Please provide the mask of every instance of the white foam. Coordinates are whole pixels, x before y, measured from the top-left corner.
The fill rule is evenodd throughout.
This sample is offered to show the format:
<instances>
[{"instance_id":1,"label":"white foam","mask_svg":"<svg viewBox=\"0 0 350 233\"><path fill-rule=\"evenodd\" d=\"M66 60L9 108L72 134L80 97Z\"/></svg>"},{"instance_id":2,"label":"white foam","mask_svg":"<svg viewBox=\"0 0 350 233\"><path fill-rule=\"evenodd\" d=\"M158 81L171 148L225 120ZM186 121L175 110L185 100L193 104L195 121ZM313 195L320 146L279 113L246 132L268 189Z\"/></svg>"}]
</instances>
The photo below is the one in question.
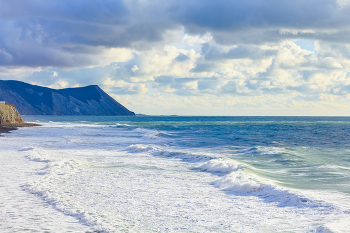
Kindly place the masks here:
<instances>
[{"instance_id":1,"label":"white foam","mask_svg":"<svg viewBox=\"0 0 350 233\"><path fill-rule=\"evenodd\" d=\"M291 190L280 187L270 180L256 175L251 172L243 170L247 165L240 164L234 160L230 159L213 159L198 167L201 171L212 172L227 173L227 174L210 183L215 187L223 191L237 193L244 195L256 196L263 199L267 202L277 202L279 206L322 206L327 204L312 200L303 195L295 193ZM259 170L258 168L253 170Z\"/></svg>"},{"instance_id":2,"label":"white foam","mask_svg":"<svg viewBox=\"0 0 350 233\"><path fill-rule=\"evenodd\" d=\"M205 163L198 167L200 170L209 172L213 172L230 173L238 170L243 168L245 167L239 164L235 161L231 159L214 159Z\"/></svg>"},{"instance_id":3,"label":"white foam","mask_svg":"<svg viewBox=\"0 0 350 233\"><path fill-rule=\"evenodd\" d=\"M264 188L266 186L265 185L259 182L257 178L258 177L249 176L242 170L236 170L236 171L222 177L211 183L216 187L226 191L241 192L255 192Z\"/></svg>"},{"instance_id":4,"label":"white foam","mask_svg":"<svg viewBox=\"0 0 350 233\"><path fill-rule=\"evenodd\" d=\"M350 228L350 217L346 217L336 221L327 223L317 228L316 233L342 233L349 232Z\"/></svg>"},{"instance_id":5,"label":"white foam","mask_svg":"<svg viewBox=\"0 0 350 233\"><path fill-rule=\"evenodd\" d=\"M323 207L327 206L329 207L332 205L320 201L312 200L300 194L295 193L291 190L286 189L278 186L268 179L264 179L253 174L245 172L244 170L237 170L226 175L212 182L212 185L217 188L222 189L220 190L236 193L241 193L242 195L246 195L255 196L261 198L266 202L273 202L278 203L278 206L283 207L287 206L310 207Z\"/></svg>"},{"instance_id":6,"label":"white foam","mask_svg":"<svg viewBox=\"0 0 350 233\"><path fill-rule=\"evenodd\" d=\"M144 135L143 138L150 140L156 140L160 138L156 135Z\"/></svg>"},{"instance_id":7,"label":"white foam","mask_svg":"<svg viewBox=\"0 0 350 233\"><path fill-rule=\"evenodd\" d=\"M316 167L318 168L322 168L337 169L350 170L350 168L348 167L333 165L329 165L331 164L327 165L323 165Z\"/></svg>"},{"instance_id":8,"label":"white foam","mask_svg":"<svg viewBox=\"0 0 350 233\"><path fill-rule=\"evenodd\" d=\"M332 222L325 225L330 228L333 232L345 232L350 230L350 217L346 217L344 218L343 218L338 221Z\"/></svg>"},{"instance_id":9,"label":"white foam","mask_svg":"<svg viewBox=\"0 0 350 233\"><path fill-rule=\"evenodd\" d=\"M52 121L48 122L40 123L41 127L60 128L74 128L78 127L91 128L105 128L110 126L108 125L95 124L79 123L71 123L53 122Z\"/></svg>"},{"instance_id":10,"label":"white foam","mask_svg":"<svg viewBox=\"0 0 350 233\"><path fill-rule=\"evenodd\" d=\"M126 126L130 127L132 125L124 124L117 123L114 125L118 127L119 126Z\"/></svg>"},{"instance_id":11,"label":"white foam","mask_svg":"<svg viewBox=\"0 0 350 233\"><path fill-rule=\"evenodd\" d=\"M211 157L207 155L200 154L190 153L179 151L175 151L168 149L163 148L159 146L155 147L157 146L151 145L153 146L142 144L136 144L129 146L125 149L129 152L134 153L138 153L147 152L152 155L154 156L169 157L176 159L178 159L190 162L202 162L210 160L213 157ZM233 169L233 167L230 168Z\"/></svg>"},{"instance_id":12,"label":"white foam","mask_svg":"<svg viewBox=\"0 0 350 233\"><path fill-rule=\"evenodd\" d=\"M141 144L135 144L137 145L132 145L127 147L127 151L134 153L143 152L145 152L156 149L151 146L149 146Z\"/></svg>"},{"instance_id":13,"label":"white foam","mask_svg":"<svg viewBox=\"0 0 350 233\"><path fill-rule=\"evenodd\" d=\"M49 162L53 161L51 157L47 154L41 151L40 149L36 148L27 148L23 149L22 147L22 149L18 151L21 151L27 155L23 156L32 161L41 162Z\"/></svg>"},{"instance_id":14,"label":"white foam","mask_svg":"<svg viewBox=\"0 0 350 233\"><path fill-rule=\"evenodd\" d=\"M32 147L23 147L17 151L28 151L33 150L36 148Z\"/></svg>"},{"instance_id":15,"label":"white foam","mask_svg":"<svg viewBox=\"0 0 350 233\"><path fill-rule=\"evenodd\" d=\"M150 140L164 140L158 136L160 132L161 131L147 129L141 128L137 128L132 131L135 132L136 132L141 134L143 139Z\"/></svg>"},{"instance_id":16,"label":"white foam","mask_svg":"<svg viewBox=\"0 0 350 233\"><path fill-rule=\"evenodd\" d=\"M75 218L59 212L46 203L36 195L33 195L25 191L29 183L43 181L42 185L47 186L47 182L41 179L47 176L50 162L53 158L45 151L41 150L39 144L45 144L47 138L41 134L36 135L36 131L42 132L42 129L33 128L31 132L29 129L18 130L14 133L3 138L0 142L0 166L2 173L2 179L0 179L0 194L1 192L0 204L2 211L0 211L0 232L89 232L94 229L84 225ZM27 145L33 144L34 146L21 147L22 144ZM39 161L47 163L36 163Z\"/></svg>"},{"instance_id":17,"label":"white foam","mask_svg":"<svg viewBox=\"0 0 350 233\"><path fill-rule=\"evenodd\" d=\"M91 226L94 230L104 232L251 232L314 232L321 226L330 230L347 213L341 212L331 206L330 208L297 194L300 190L283 189L267 179L262 178L252 173L252 168L229 159L217 159L217 154L209 157L205 148L201 151L186 150L172 145L161 144L142 137L159 131L149 130L126 130L121 127L95 128L78 125L74 128L68 128L63 123L58 130L54 124L46 127L29 129L19 130L9 136L21 135L21 140L26 142L27 148L16 147L15 153L22 154L21 158L27 162L36 161L44 162L39 164L40 177L28 183L25 189L35 194L59 211L73 216L85 225ZM194 167L207 172L199 172ZM68 231L62 223L63 231ZM261 153L260 149L252 149ZM14 142L19 141L15 137ZM200 168L196 162L200 162Z\"/></svg>"},{"instance_id":18,"label":"white foam","mask_svg":"<svg viewBox=\"0 0 350 233\"><path fill-rule=\"evenodd\" d=\"M141 128L137 128L133 130L133 132L137 132L145 134L157 134L160 132L156 130L154 130Z\"/></svg>"}]
</instances>

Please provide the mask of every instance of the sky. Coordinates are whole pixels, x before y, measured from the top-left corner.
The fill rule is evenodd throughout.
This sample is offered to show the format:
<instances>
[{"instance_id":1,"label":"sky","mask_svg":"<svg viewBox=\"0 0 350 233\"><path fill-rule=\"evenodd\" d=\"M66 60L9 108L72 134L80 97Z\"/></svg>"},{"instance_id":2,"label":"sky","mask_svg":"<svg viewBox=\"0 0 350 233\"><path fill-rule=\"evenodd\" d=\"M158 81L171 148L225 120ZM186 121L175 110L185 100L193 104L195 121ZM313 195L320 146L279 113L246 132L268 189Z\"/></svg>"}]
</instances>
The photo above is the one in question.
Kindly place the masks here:
<instances>
[{"instance_id":1,"label":"sky","mask_svg":"<svg viewBox=\"0 0 350 233\"><path fill-rule=\"evenodd\" d=\"M305 116L331 115L350 116L350 0L168 0L0 0L0 80L16 80L57 89L98 85L111 96L130 110L136 113L156 115L205 115L240 116L244 115Z\"/></svg>"}]
</instances>

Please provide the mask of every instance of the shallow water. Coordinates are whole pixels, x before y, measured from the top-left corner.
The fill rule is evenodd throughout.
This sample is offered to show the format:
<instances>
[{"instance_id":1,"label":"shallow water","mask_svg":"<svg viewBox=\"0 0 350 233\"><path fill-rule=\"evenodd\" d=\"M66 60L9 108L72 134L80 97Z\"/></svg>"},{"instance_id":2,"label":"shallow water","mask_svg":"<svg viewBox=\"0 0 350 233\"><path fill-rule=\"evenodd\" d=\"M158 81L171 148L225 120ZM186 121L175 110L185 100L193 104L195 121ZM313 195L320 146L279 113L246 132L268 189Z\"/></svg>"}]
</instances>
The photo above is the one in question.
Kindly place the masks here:
<instances>
[{"instance_id":1,"label":"shallow water","mask_svg":"<svg viewBox=\"0 0 350 233\"><path fill-rule=\"evenodd\" d=\"M109 232L346 232L350 227L350 182L350 118L342 117L178 117L174 116L112 117L25 116L25 121L41 123L42 127L22 128L0 138L0 166L5 169L7 178L1 181L2 196L11 196L0 204L13 214L0 214L0 230L7 232L26 230L32 231L75 232L98 231ZM32 211L34 205L36 214Z\"/></svg>"}]
</instances>

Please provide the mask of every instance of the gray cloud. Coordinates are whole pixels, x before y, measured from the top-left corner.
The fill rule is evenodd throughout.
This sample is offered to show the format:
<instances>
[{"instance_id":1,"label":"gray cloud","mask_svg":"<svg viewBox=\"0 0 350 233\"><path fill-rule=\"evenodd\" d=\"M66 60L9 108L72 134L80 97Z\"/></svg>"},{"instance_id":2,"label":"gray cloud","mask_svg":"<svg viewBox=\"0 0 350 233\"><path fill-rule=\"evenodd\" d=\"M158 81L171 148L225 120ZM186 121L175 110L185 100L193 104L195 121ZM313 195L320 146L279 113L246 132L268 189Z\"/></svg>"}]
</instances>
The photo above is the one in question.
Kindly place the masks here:
<instances>
[{"instance_id":1,"label":"gray cloud","mask_svg":"<svg viewBox=\"0 0 350 233\"><path fill-rule=\"evenodd\" d=\"M140 94L143 92L143 88L141 84L129 85L131 84L121 87L113 87L109 89L110 91L111 92L115 94L124 95L129 94L127 95Z\"/></svg>"},{"instance_id":2,"label":"gray cloud","mask_svg":"<svg viewBox=\"0 0 350 233\"><path fill-rule=\"evenodd\" d=\"M214 63L202 62L198 62L200 63L197 63L195 67L190 70L190 72L198 73L203 72L210 72L214 70L218 66Z\"/></svg>"},{"instance_id":3,"label":"gray cloud","mask_svg":"<svg viewBox=\"0 0 350 233\"><path fill-rule=\"evenodd\" d=\"M293 100L298 101L320 101L319 95L299 95L295 97L293 97Z\"/></svg>"},{"instance_id":4,"label":"gray cloud","mask_svg":"<svg viewBox=\"0 0 350 233\"><path fill-rule=\"evenodd\" d=\"M255 60L263 59L267 57L270 57L276 55L278 51L269 49L270 50L263 50L255 46L238 46L234 48L233 48L226 52L222 52L219 48L214 46L210 46L207 42L202 45L202 51L206 60L217 60L238 59L243 59L247 58Z\"/></svg>"},{"instance_id":5,"label":"gray cloud","mask_svg":"<svg viewBox=\"0 0 350 233\"><path fill-rule=\"evenodd\" d=\"M181 62L189 60L190 58L186 55L182 53L178 55L174 60L178 62Z\"/></svg>"},{"instance_id":6,"label":"gray cloud","mask_svg":"<svg viewBox=\"0 0 350 233\"><path fill-rule=\"evenodd\" d=\"M199 80L198 83L198 90L202 91L203 90L213 90L213 91L218 87L219 83L218 79L216 78L209 78L211 79L207 79Z\"/></svg>"},{"instance_id":7,"label":"gray cloud","mask_svg":"<svg viewBox=\"0 0 350 233\"><path fill-rule=\"evenodd\" d=\"M102 1L88 0L76 0L72 1L52 0L51 1L39 0L28 1L22 0L2 0L0 11L1 18L11 19L26 18L40 18L44 19L46 18L67 21L96 22L94 23L112 24L125 23L130 15L128 9L122 0L106 0Z\"/></svg>"},{"instance_id":8,"label":"gray cloud","mask_svg":"<svg viewBox=\"0 0 350 233\"><path fill-rule=\"evenodd\" d=\"M288 39L300 39L319 40L330 48L324 49L317 54L319 62L300 64L301 67L315 67L325 69L336 69L335 63L327 57L350 59L350 50L344 45L350 41L350 6L338 7L336 0L298 0L292 1L270 0L216 0L195 0L191 1L177 0L165 1L161 0L145 1L131 0L127 1L117 0L78 0L74 1L58 0L49 1L45 0L0 0L0 66L11 67L53 67L68 68L93 66L99 63L99 56L104 48L124 47L142 50L157 46L165 40L164 35L166 31L183 27L187 33L202 34L210 32L217 44L236 45L236 47L224 52L217 47L204 43L201 48L202 58L198 59L195 66L190 72L197 73L214 71L221 60L250 58L257 60L276 55L277 51L262 49L255 45L278 42ZM131 71L132 66L141 64L140 57L126 63L120 64L120 69L111 71L111 76L128 81L131 76L141 76L143 70ZM198 89L202 91L214 90L215 81L199 80ZM257 80L269 79L270 70L253 78ZM173 62L184 62L190 58L184 54L180 54ZM233 82L221 90L226 93L235 91ZM252 90L260 90L257 83L247 83L246 87ZM296 68L282 63L279 68L287 69Z\"/></svg>"},{"instance_id":9,"label":"gray cloud","mask_svg":"<svg viewBox=\"0 0 350 233\"><path fill-rule=\"evenodd\" d=\"M226 85L222 86L221 89L222 93L227 94L237 94L238 90L237 89L237 85L235 81L229 81Z\"/></svg>"},{"instance_id":10,"label":"gray cloud","mask_svg":"<svg viewBox=\"0 0 350 233\"><path fill-rule=\"evenodd\" d=\"M314 28L330 28L341 25L347 25L350 23L345 21L349 20L348 8L339 9L335 0L311 0L307 1L301 0L290 1L270 0L249 0L245 1L235 0L229 1L221 0L213 1L207 0L187 1L181 0L175 2L173 7L177 11L172 17L184 24L191 30L197 31L201 28L216 30L236 30L248 28L264 28L277 27L305 29Z\"/></svg>"},{"instance_id":11,"label":"gray cloud","mask_svg":"<svg viewBox=\"0 0 350 233\"><path fill-rule=\"evenodd\" d=\"M177 78L170 76L159 76L155 78L153 85L153 87L157 89L158 90L162 91L167 88L171 88L175 90L175 94L183 96L194 96L203 94L206 92L199 93L198 90L192 89L185 85L191 82L203 82L202 88L206 81L210 81L202 78ZM206 89L212 89L208 85ZM216 85L214 82L211 84Z\"/></svg>"}]
</instances>

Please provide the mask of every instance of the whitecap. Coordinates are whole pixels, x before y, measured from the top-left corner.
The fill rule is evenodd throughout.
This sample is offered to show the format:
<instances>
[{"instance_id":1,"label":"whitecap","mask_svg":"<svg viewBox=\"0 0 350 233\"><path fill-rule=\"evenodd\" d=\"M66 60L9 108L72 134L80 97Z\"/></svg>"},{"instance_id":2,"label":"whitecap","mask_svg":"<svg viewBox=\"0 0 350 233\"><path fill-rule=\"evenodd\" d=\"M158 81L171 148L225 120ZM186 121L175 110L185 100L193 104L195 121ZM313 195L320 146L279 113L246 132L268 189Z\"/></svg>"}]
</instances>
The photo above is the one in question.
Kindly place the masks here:
<instances>
[{"instance_id":1,"label":"whitecap","mask_svg":"<svg viewBox=\"0 0 350 233\"><path fill-rule=\"evenodd\" d=\"M231 159L214 159L205 163L198 167L200 170L209 172L213 172L230 173L238 170L244 168L244 167L233 160Z\"/></svg>"},{"instance_id":2,"label":"whitecap","mask_svg":"<svg viewBox=\"0 0 350 233\"><path fill-rule=\"evenodd\" d=\"M151 146L149 146L141 144L135 144L137 145L132 145L128 147L127 148L126 150L133 153L144 152L145 152L155 149Z\"/></svg>"}]
</instances>

